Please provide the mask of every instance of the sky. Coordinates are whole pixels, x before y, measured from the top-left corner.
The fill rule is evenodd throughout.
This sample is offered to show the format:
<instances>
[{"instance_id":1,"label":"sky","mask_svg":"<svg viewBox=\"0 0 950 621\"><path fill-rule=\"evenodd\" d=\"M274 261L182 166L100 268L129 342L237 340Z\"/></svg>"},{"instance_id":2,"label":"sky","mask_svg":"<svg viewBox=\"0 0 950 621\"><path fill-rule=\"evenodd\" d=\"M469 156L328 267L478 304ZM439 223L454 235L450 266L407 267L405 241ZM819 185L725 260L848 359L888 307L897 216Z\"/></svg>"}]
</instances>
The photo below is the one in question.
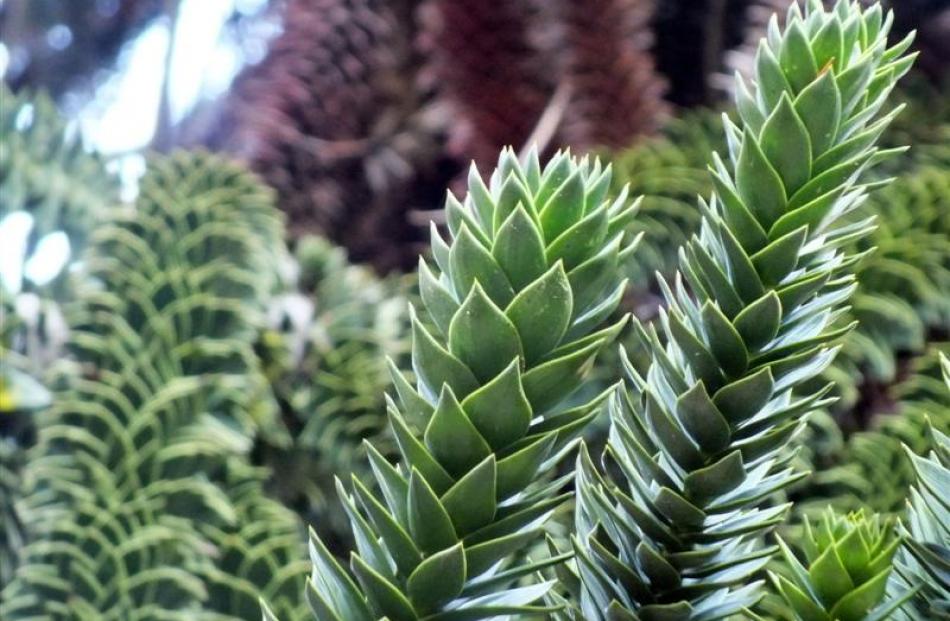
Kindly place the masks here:
<instances>
[{"instance_id":1,"label":"sky","mask_svg":"<svg viewBox=\"0 0 950 621\"><path fill-rule=\"evenodd\" d=\"M85 143L111 160L111 166L119 173L123 183L123 197L129 199L134 196L137 180L144 171L143 151L149 144L156 128L169 44L173 44L169 68L169 102L172 122L180 122L198 102L218 96L224 92L245 62L258 60L264 55L266 38L276 33L276 25L263 23L251 41L236 41L232 31L225 28L227 20L236 10L245 15L254 15L266 5L266 0L182 0L173 34L168 19L159 19L126 46L118 61L118 70L99 87L93 100L78 110L77 118ZM12 214L0 222L0 279L9 291L20 292L23 277L41 285L55 277L70 261L69 241L63 233L53 233L41 240L32 256L24 256L26 238L32 225L32 218L23 212ZM48 30L47 39L51 45L67 46L72 35L65 26L59 25ZM0 42L0 77L9 63L9 51Z\"/></svg>"}]
</instances>

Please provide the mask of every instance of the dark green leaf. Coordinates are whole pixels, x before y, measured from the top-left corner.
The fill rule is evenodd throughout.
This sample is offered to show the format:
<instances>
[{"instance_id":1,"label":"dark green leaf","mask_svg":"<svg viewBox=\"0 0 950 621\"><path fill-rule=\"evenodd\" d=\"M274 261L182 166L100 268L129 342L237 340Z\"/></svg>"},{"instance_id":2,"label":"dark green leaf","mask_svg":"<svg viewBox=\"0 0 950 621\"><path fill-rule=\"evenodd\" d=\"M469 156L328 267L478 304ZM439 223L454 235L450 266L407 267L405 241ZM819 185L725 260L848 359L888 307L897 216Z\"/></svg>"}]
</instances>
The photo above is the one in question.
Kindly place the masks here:
<instances>
[{"instance_id":1,"label":"dark green leaf","mask_svg":"<svg viewBox=\"0 0 950 621\"><path fill-rule=\"evenodd\" d=\"M583 217L585 210L585 194L584 181L579 170L575 170L551 196L540 212L540 219L542 226L545 240L554 240Z\"/></svg>"},{"instance_id":2,"label":"dark green leaf","mask_svg":"<svg viewBox=\"0 0 950 621\"><path fill-rule=\"evenodd\" d=\"M715 454L727 447L731 438L731 433L728 423L713 403L701 382L697 382L692 388L678 398L676 411L678 417L687 431L706 454Z\"/></svg>"},{"instance_id":3,"label":"dark green leaf","mask_svg":"<svg viewBox=\"0 0 950 621\"><path fill-rule=\"evenodd\" d=\"M456 394L466 395L478 387L478 381L469 368L442 347L414 316L412 321L413 337L413 349L412 354L413 366L416 371L423 394L433 403L444 385L450 386Z\"/></svg>"},{"instance_id":4,"label":"dark green leaf","mask_svg":"<svg viewBox=\"0 0 950 621\"><path fill-rule=\"evenodd\" d=\"M785 235L767 246L750 258L757 271L763 284L767 287L775 286L779 283L793 270L797 267L800 251L806 240L807 228L803 226Z\"/></svg>"},{"instance_id":5,"label":"dark green leaf","mask_svg":"<svg viewBox=\"0 0 950 621\"><path fill-rule=\"evenodd\" d=\"M545 257L544 243L536 226L522 206L512 212L499 229L491 253L515 290L519 290L540 276L547 268Z\"/></svg>"},{"instance_id":6,"label":"dark green leaf","mask_svg":"<svg viewBox=\"0 0 950 621\"><path fill-rule=\"evenodd\" d=\"M456 532L462 537L490 523L496 513L496 463L494 455L490 455L462 478L442 496L441 501L452 520Z\"/></svg>"},{"instance_id":7,"label":"dark green leaf","mask_svg":"<svg viewBox=\"0 0 950 621\"><path fill-rule=\"evenodd\" d=\"M462 407L469 419L481 435L495 451L503 449L522 437L527 430L532 415L531 408L522 386L519 360L513 360L506 369L488 383L472 393L462 403Z\"/></svg>"},{"instance_id":8,"label":"dark green leaf","mask_svg":"<svg viewBox=\"0 0 950 621\"><path fill-rule=\"evenodd\" d=\"M425 431L424 437L426 446L439 463L454 477L462 476L491 453L491 448L467 417L450 388L444 387L436 409Z\"/></svg>"},{"instance_id":9,"label":"dark green leaf","mask_svg":"<svg viewBox=\"0 0 950 621\"><path fill-rule=\"evenodd\" d=\"M466 577L466 567L463 547L460 543L450 548L434 554L421 563L409 577L407 584L407 592L416 610L421 614L428 614L436 612L455 598L461 593Z\"/></svg>"},{"instance_id":10,"label":"dark green leaf","mask_svg":"<svg viewBox=\"0 0 950 621\"><path fill-rule=\"evenodd\" d=\"M555 348L559 343L568 326L573 311L572 291L562 263L558 263L519 293L505 311L505 315L509 318L516 328L521 340L527 365L531 365Z\"/></svg>"},{"instance_id":11,"label":"dark green leaf","mask_svg":"<svg viewBox=\"0 0 950 621\"><path fill-rule=\"evenodd\" d=\"M817 159L822 154L832 145L837 134L839 124L841 120L841 97L834 76L831 71L825 71L822 75L799 94L795 101L795 108L798 115L808 130L813 151L813 159Z\"/></svg>"},{"instance_id":12,"label":"dark green leaf","mask_svg":"<svg viewBox=\"0 0 950 621\"><path fill-rule=\"evenodd\" d=\"M769 343L776 335L780 325L782 313L782 306L778 297L774 291L770 291L745 308L734 320L733 325L742 338L749 352L754 352Z\"/></svg>"},{"instance_id":13,"label":"dark green leaf","mask_svg":"<svg viewBox=\"0 0 950 621\"><path fill-rule=\"evenodd\" d=\"M351 554L351 568L358 579L375 610L377 617L387 617L392 621L416 621L417 616L409 600L401 593L399 589L363 561L359 556Z\"/></svg>"},{"instance_id":14,"label":"dark green leaf","mask_svg":"<svg viewBox=\"0 0 950 621\"><path fill-rule=\"evenodd\" d=\"M709 300L702 307L702 316L705 326L710 349L717 360L727 375L734 377L738 376L746 370L748 362L748 353L740 335L718 307Z\"/></svg>"},{"instance_id":15,"label":"dark green leaf","mask_svg":"<svg viewBox=\"0 0 950 621\"><path fill-rule=\"evenodd\" d=\"M459 539L456 534L450 517L441 504L435 493L418 471L413 469L410 478L408 501L410 531L417 546L426 554L433 554L451 547L458 543Z\"/></svg>"},{"instance_id":16,"label":"dark green leaf","mask_svg":"<svg viewBox=\"0 0 950 621\"><path fill-rule=\"evenodd\" d=\"M765 368L746 377L725 386L713 395L713 402L719 411L731 424L735 425L748 419L759 411L772 397L773 381L770 369Z\"/></svg>"},{"instance_id":17,"label":"dark green leaf","mask_svg":"<svg viewBox=\"0 0 950 621\"><path fill-rule=\"evenodd\" d=\"M763 153L772 166L778 173L784 185L786 195L791 195L809 179L811 171L812 149L807 129L793 108L792 102L787 93L782 98L778 106L766 121L761 133L761 145Z\"/></svg>"},{"instance_id":18,"label":"dark green leaf","mask_svg":"<svg viewBox=\"0 0 950 621\"><path fill-rule=\"evenodd\" d=\"M798 19L794 19L787 27L784 35L782 48L780 54L780 63L787 79L796 92L800 91L816 78L818 70L811 46L802 24Z\"/></svg>"},{"instance_id":19,"label":"dark green leaf","mask_svg":"<svg viewBox=\"0 0 950 621\"><path fill-rule=\"evenodd\" d=\"M758 223L763 230L768 230L776 220L784 214L786 203L786 195L781 179L767 159L751 130L745 129L736 169L736 186L738 193L746 207L754 214Z\"/></svg>"},{"instance_id":20,"label":"dark green leaf","mask_svg":"<svg viewBox=\"0 0 950 621\"><path fill-rule=\"evenodd\" d=\"M455 290L461 297L468 294L476 280L480 285L497 306L505 307L514 296L514 291L501 268L486 248L472 236L467 227L463 225L450 250L449 259L451 269L450 274Z\"/></svg>"}]
</instances>

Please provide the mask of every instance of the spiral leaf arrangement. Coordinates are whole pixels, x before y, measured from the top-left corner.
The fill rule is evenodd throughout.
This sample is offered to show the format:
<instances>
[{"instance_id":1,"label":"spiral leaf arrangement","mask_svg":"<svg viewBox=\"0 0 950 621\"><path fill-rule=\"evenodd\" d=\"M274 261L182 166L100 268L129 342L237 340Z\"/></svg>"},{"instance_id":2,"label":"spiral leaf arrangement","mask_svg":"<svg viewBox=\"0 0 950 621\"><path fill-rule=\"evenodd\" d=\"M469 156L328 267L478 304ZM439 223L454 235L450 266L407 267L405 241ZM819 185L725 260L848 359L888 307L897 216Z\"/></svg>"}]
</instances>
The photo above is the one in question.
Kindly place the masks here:
<instances>
[{"instance_id":1,"label":"spiral leaf arrangement","mask_svg":"<svg viewBox=\"0 0 950 621\"><path fill-rule=\"evenodd\" d=\"M889 586L889 591L898 591L912 585L921 585L920 591L896 614L895 619L913 621L923 619L950 620L950 501L946 492L950 487L950 437L932 428L935 449L927 456L919 456L907 450L917 475L917 482L910 495L907 523L901 527L907 541L898 555L894 576ZM946 387L950 391L950 359L943 355L941 359Z\"/></svg>"},{"instance_id":2,"label":"spiral leaf arrangement","mask_svg":"<svg viewBox=\"0 0 950 621\"><path fill-rule=\"evenodd\" d=\"M603 478L584 451L579 460L576 552L580 580L579 617L588 621L624 619L721 619L740 612L761 597L760 583L751 579L774 554L761 537L783 519L788 506L768 504L770 497L802 476L788 465L793 453L784 450L804 424L804 415L826 403L825 389L796 396L795 389L826 367L836 354L831 342L848 330L830 328L854 289L853 266L860 256L847 253L846 244L870 231L870 221L851 222L843 217L861 204L872 186L858 181L863 171L889 154L873 147L893 115L877 118L895 82L910 68L914 57L904 55L911 38L887 48L886 38L893 18L877 6L867 9L842 0L829 12L817 1L791 6L784 31L773 20L767 39L760 44L752 83L737 77L738 125L725 118L730 160L714 157L715 195L701 206L704 216L699 232L681 249L681 271L672 285L661 282L668 306L658 322L666 343L654 327L635 326L653 359L644 375L628 364L629 388L610 399L612 427L604 465L614 474Z\"/></svg>"},{"instance_id":3,"label":"spiral leaf arrangement","mask_svg":"<svg viewBox=\"0 0 950 621\"><path fill-rule=\"evenodd\" d=\"M522 164L510 149L504 150L487 187L473 166L464 203L449 193L446 203L449 242L433 227L432 250L436 265L420 260L419 283L424 312L412 315L412 362L415 386L392 364L397 398L389 401L390 422L403 461L393 466L372 446L367 446L379 493L354 478L351 493L339 485L342 499L351 519L357 549L350 556L351 577L332 557L318 537L310 538L314 569L307 594L318 621L349 621L437 619L473 620L546 611L537 604L551 583L522 581L563 556L540 561L512 561L512 557L536 539L545 520L566 499L559 491L565 479L543 480L542 474L566 452L581 429L596 415L607 395L570 407L564 405L599 350L612 341L626 319L601 327L617 306L626 286L616 267L634 250L625 232L635 210L624 191L614 201L607 198L611 171L598 162L559 153L542 169L535 151Z\"/></svg>"},{"instance_id":4,"label":"spiral leaf arrangement","mask_svg":"<svg viewBox=\"0 0 950 621\"><path fill-rule=\"evenodd\" d=\"M347 477L354 472L363 480L370 476L363 440L369 440L384 457L398 454L387 426L385 391L391 384L386 355L399 359L408 356L408 306L401 278L380 279L366 266L350 263L345 250L320 237L308 236L298 240L295 255L300 268L297 291L282 297L271 311L275 323L259 340L258 349L265 360L265 369L290 430L291 444L277 441L263 449L265 464L272 469L270 488L280 500L306 518L332 550L340 548L349 537L349 519L337 500L334 476Z\"/></svg>"},{"instance_id":5,"label":"spiral leaf arrangement","mask_svg":"<svg viewBox=\"0 0 950 621\"><path fill-rule=\"evenodd\" d=\"M802 621L866 621L886 619L913 594L913 590L904 591L897 597L885 599L888 580L892 571L892 560L901 541L895 534L893 520L885 520L859 512L846 516L839 516L829 509L814 526L806 520L802 545L805 561L804 565L780 538L779 543L789 577L773 574L772 579L793 613L795 619Z\"/></svg>"},{"instance_id":6,"label":"spiral leaf arrangement","mask_svg":"<svg viewBox=\"0 0 950 621\"><path fill-rule=\"evenodd\" d=\"M20 516L26 527L27 544L15 576L0 598L0 617L7 620L249 619L258 615L261 594L289 618L295 618L307 564L298 552L300 529L294 515L262 494L262 476L246 459L257 427L272 422L259 416L268 410L264 383L253 356L253 339L263 319L262 302L275 284L275 249L281 248L281 223L268 192L241 169L213 156L182 154L151 162L135 207L115 207L93 236L86 259L88 285L69 313L74 364L65 366L57 380L53 405L38 416L39 440L24 471L26 493Z\"/></svg>"}]
</instances>

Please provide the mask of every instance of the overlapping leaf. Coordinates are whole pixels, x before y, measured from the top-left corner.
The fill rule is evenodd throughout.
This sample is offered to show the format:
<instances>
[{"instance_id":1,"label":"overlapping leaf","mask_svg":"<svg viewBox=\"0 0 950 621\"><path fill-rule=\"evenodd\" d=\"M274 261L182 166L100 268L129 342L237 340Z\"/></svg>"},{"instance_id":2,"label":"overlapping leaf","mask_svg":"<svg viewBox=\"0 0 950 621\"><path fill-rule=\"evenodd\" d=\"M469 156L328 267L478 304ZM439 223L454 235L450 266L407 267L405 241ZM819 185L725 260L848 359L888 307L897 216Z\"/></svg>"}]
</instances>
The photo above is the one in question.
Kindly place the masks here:
<instances>
[{"instance_id":1,"label":"overlapping leaf","mask_svg":"<svg viewBox=\"0 0 950 621\"><path fill-rule=\"evenodd\" d=\"M668 306L661 314L659 327L637 328L653 359L645 373L628 365L629 389L611 399L613 425L604 463L616 476L604 479L586 455L581 456L578 479L577 566L582 586L578 615L584 619L722 619L738 613L761 597L761 590L753 578L774 552L761 544L763 534L783 519L787 506L768 504L770 497L800 477L789 464L788 447L809 412L825 403L824 390L796 395L796 388L822 371L835 356L834 340L846 331L831 328L854 289L853 264L858 257L847 251L848 244L871 229L868 221L849 222L845 216L861 204L871 187L861 182L863 171L889 154L875 150L874 142L891 118L878 115L892 88L914 59L904 55L909 39L887 48L886 37L892 17L842 0L829 12L817 2L791 8L784 31L774 24L760 46L754 80L737 82L738 123L725 118L728 158L714 157L715 195L701 206L704 216L699 232L681 250L681 271L672 284L661 283Z\"/></svg>"},{"instance_id":2,"label":"overlapping leaf","mask_svg":"<svg viewBox=\"0 0 950 621\"><path fill-rule=\"evenodd\" d=\"M0 614L4 619L249 619L258 616L258 598L262 593L289 617L293 614L303 582L297 543L299 527L292 515L262 495L261 473L248 464L246 456L258 426L274 423L252 349L265 295L274 287L276 255L281 247L281 226L268 193L238 167L211 156L182 154L151 162L135 208L115 208L97 230L85 261L91 282L69 315L75 362L58 376L53 407L40 415L40 439L24 472L27 492L21 516L27 527L27 545L13 581L3 592Z\"/></svg>"},{"instance_id":3,"label":"overlapping leaf","mask_svg":"<svg viewBox=\"0 0 950 621\"><path fill-rule=\"evenodd\" d=\"M505 150L487 186L474 168L469 177L469 193L462 202L450 194L445 204L449 241L433 228L432 261L420 261L419 286L425 313L412 313L414 385L392 364L396 396L388 405L391 424L402 459L392 466L372 445L367 448L379 492L354 478L351 489L339 488L357 543L346 572L318 537L312 537L313 572L309 591L311 606L318 621L347 621L437 619L481 619L545 612L538 603L551 584L521 581L562 558L512 562L513 556L536 540L544 522L563 501L562 481L544 476L601 407L605 395L571 408L562 404L574 392L598 351L610 343L625 321L602 327L619 302L625 286L617 267L633 250L625 231L634 212L624 191L616 200L607 198L611 172L597 162L558 153L542 170L536 152L520 163L511 150Z\"/></svg>"}]
</instances>

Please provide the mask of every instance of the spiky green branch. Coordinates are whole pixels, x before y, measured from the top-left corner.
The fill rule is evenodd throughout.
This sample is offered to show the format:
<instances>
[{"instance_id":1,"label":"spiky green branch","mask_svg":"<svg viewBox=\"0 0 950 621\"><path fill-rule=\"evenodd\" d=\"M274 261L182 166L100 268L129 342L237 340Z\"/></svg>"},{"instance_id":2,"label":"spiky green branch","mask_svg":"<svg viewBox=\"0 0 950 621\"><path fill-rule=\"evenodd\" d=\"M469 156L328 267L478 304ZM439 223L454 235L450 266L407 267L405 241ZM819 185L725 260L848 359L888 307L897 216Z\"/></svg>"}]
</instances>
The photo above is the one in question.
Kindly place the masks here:
<instances>
[{"instance_id":1,"label":"spiky green branch","mask_svg":"<svg viewBox=\"0 0 950 621\"><path fill-rule=\"evenodd\" d=\"M830 327L854 289L853 265L859 257L842 250L849 241L868 233L870 221L847 222L843 217L861 204L871 186L860 181L863 172L886 155L873 145L893 116L877 117L897 79L908 70L914 58L904 55L909 38L888 49L886 38L892 19L877 6L867 9L843 0L830 12L813 0L804 11L793 4L784 31L774 22L760 46L753 83L737 78L738 123L725 119L730 159L714 158L715 195L701 206L705 215L699 232L681 251L681 271L672 285L662 283L668 307L661 315L660 329L636 327L653 358L645 374L628 365L629 389L611 400L613 425L605 459L615 476L604 479L583 452L579 465L576 551L582 590L578 608L583 619L721 619L737 613L760 598L760 584L752 579L774 552L762 544L762 535L783 519L787 506L769 504L772 495L802 476L789 466L790 452L783 451L803 425L806 414L824 403L825 390L796 396L795 389L822 370L834 357L833 341L845 331Z\"/></svg>"},{"instance_id":2,"label":"spiky green branch","mask_svg":"<svg viewBox=\"0 0 950 621\"><path fill-rule=\"evenodd\" d=\"M166 619L222 621L253 618L259 613L258 596L265 596L290 619L299 605L306 567L298 542L303 535L294 515L262 494L262 474L246 458L257 428L269 424L266 391L253 354L253 340L263 319L263 301L274 286L282 226L269 193L239 167L207 154L181 154L151 162L135 207L112 208L93 237L85 263L89 280L69 315L74 364L65 364L58 378L53 406L39 415L39 439L24 470L27 492L20 515L26 527L27 544L13 580L0 597L2 619L93 620Z\"/></svg>"},{"instance_id":3,"label":"spiky green branch","mask_svg":"<svg viewBox=\"0 0 950 621\"><path fill-rule=\"evenodd\" d=\"M320 539L312 537L313 574L309 600L318 621L477 619L544 612L536 603L550 587L550 583L515 584L561 556L543 562L511 561L512 557L536 539L545 520L566 498L560 491L564 481L544 475L603 404L604 394L574 408L564 405L598 352L613 339L625 320L601 327L617 306L625 288L617 267L633 249L624 232L635 210L623 192L615 201L607 198L611 169L560 152L542 169L535 152L520 164L510 149L504 151L487 187L473 167L464 203L449 195L446 204L449 242L433 228L432 247L436 267L420 261L419 276L424 312L412 317L414 386L396 368L392 369L398 400L390 402L389 415L403 461L394 466L368 447L379 493L354 478L351 492L340 486L341 497L349 514L357 544L347 573L330 555Z\"/></svg>"}]
</instances>

